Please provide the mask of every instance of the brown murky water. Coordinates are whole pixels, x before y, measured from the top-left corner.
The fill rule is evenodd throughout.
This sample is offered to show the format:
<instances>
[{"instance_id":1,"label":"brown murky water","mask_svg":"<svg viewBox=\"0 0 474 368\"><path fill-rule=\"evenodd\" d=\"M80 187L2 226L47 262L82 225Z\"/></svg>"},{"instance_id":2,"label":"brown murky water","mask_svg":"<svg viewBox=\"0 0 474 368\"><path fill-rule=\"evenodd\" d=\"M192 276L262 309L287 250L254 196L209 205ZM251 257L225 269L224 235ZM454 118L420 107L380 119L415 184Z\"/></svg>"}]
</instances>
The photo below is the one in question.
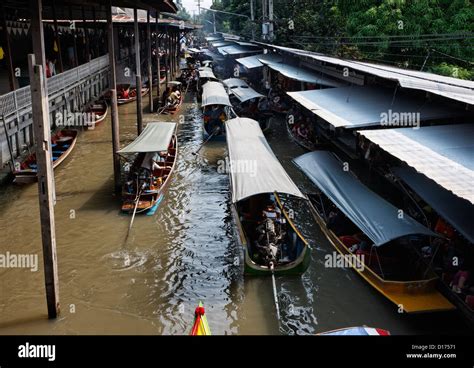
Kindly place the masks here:
<instances>
[{"instance_id":1,"label":"brown murky water","mask_svg":"<svg viewBox=\"0 0 474 368\"><path fill-rule=\"evenodd\" d=\"M411 316L398 314L395 308L349 269L328 269L324 267L324 255L333 250L308 214L302 214L301 227L313 246L311 266L302 277L278 277L277 282L282 318L280 323L276 317L270 278L244 278L239 264L234 261L241 254L234 241L229 205L228 177L217 172L217 161L225 157L225 143L208 144L197 160L193 154L202 141L202 132L194 96L190 93L181 111L184 115L179 126L180 150L177 169L165 198L154 216L137 216L129 238L125 240L130 217L120 214L120 200L112 195L112 168L109 118L94 130L81 133L75 151L55 172L57 191L56 220L60 287L61 315L56 321L47 321L46 314L36 185L20 187L13 185L0 189L0 253L38 254L40 265L38 272L22 269L0 269L0 334L188 334L192 323L194 309L199 300L204 301L212 333L219 334L310 334L347 326L364 325L385 328L396 334L435 333L459 333L465 331L464 323L456 313ZM267 137L275 152L297 184L311 192L311 185L291 163L291 159L305 152L289 140L284 127L275 125ZM121 141L124 146L136 137L135 104L120 106ZM180 117L159 117L146 114L145 121L172 119L179 122Z\"/></svg>"}]
</instances>

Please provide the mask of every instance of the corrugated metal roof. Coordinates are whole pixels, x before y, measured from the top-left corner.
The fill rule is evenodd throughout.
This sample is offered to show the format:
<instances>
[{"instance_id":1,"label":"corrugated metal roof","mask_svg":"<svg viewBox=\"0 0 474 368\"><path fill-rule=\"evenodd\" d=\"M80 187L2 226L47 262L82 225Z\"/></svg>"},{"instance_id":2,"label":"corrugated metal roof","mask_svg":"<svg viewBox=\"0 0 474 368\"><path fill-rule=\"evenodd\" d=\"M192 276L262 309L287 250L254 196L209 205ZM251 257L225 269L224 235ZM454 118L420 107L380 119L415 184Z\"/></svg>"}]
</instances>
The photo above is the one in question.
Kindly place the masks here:
<instances>
[{"instance_id":1,"label":"corrugated metal roof","mask_svg":"<svg viewBox=\"0 0 474 368\"><path fill-rule=\"evenodd\" d=\"M264 65L260 60L261 59L270 62L277 63L282 62L282 60L281 56L274 54L261 54L257 55L254 55L242 58L236 59L236 61L245 67L245 68L250 69L256 68L265 66Z\"/></svg>"},{"instance_id":2,"label":"corrugated metal roof","mask_svg":"<svg viewBox=\"0 0 474 368\"><path fill-rule=\"evenodd\" d=\"M314 73L303 68L281 63L275 63L267 61L263 59L259 59L259 61L288 78L299 81L304 82L321 85L332 87L339 87L344 85L343 83L329 79L329 78L314 74Z\"/></svg>"},{"instance_id":3,"label":"corrugated metal roof","mask_svg":"<svg viewBox=\"0 0 474 368\"><path fill-rule=\"evenodd\" d=\"M474 103L474 82L455 78L437 75L432 73L403 69L390 66L341 59L311 52L279 46L271 45L273 48L294 54L311 58L319 61L344 67L391 80L398 81L401 87L412 89L425 91L458 101L473 105Z\"/></svg>"},{"instance_id":4,"label":"corrugated metal roof","mask_svg":"<svg viewBox=\"0 0 474 368\"><path fill-rule=\"evenodd\" d=\"M237 87L242 87L240 86L248 87L248 85L244 80L237 78L228 78L230 79L223 80L223 83L227 88L231 89Z\"/></svg>"},{"instance_id":5,"label":"corrugated metal roof","mask_svg":"<svg viewBox=\"0 0 474 368\"><path fill-rule=\"evenodd\" d=\"M448 107L444 107L432 102L420 101L405 95L400 91L394 96L393 89L368 86L352 86L348 87L333 88L286 93L303 106L335 127L356 128L381 125L401 127L419 125L420 121L446 118L466 115L465 111Z\"/></svg>"},{"instance_id":6,"label":"corrugated metal roof","mask_svg":"<svg viewBox=\"0 0 474 368\"><path fill-rule=\"evenodd\" d=\"M223 81L223 85L224 84L228 91L229 95L233 94L240 102L244 102L256 98L260 98L264 96L253 89L243 80L236 78L230 78Z\"/></svg>"},{"instance_id":7,"label":"corrugated metal roof","mask_svg":"<svg viewBox=\"0 0 474 368\"><path fill-rule=\"evenodd\" d=\"M252 49L244 47L237 45L229 45L231 46L227 46L218 48L219 53L223 55L236 55L240 54L255 53L260 51L257 49L252 48Z\"/></svg>"},{"instance_id":8,"label":"corrugated metal roof","mask_svg":"<svg viewBox=\"0 0 474 368\"><path fill-rule=\"evenodd\" d=\"M417 129L412 128L367 130L357 132L393 156L404 162L454 194L469 201L474 205L474 139L474 123L472 124L454 124L439 126L428 126Z\"/></svg>"}]
</instances>

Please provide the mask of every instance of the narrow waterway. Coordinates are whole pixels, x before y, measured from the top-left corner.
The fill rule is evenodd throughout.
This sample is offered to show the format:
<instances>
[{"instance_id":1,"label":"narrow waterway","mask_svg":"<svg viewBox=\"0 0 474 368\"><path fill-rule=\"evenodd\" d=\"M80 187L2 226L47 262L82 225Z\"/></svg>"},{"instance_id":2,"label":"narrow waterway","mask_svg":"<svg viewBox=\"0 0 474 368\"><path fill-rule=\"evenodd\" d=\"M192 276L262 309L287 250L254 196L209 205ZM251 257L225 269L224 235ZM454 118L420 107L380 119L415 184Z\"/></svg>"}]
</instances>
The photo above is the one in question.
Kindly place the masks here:
<instances>
[{"instance_id":1,"label":"narrow waterway","mask_svg":"<svg viewBox=\"0 0 474 368\"><path fill-rule=\"evenodd\" d=\"M388 329L394 334L441 333L461 333L465 331L464 323L456 313L410 316L397 313L397 309L368 285L353 270L324 268L324 254L334 252L305 208L298 212L299 226L312 244L312 260L308 271L300 277L277 277L277 286L282 313L280 323L276 318L271 278L243 278L239 250L233 238L233 226L230 214L228 176L217 171L219 161L225 158L225 143L207 144L197 157L193 154L203 141L199 109L189 92L180 114L173 116L145 115L145 121L179 121L179 150L178 163L168 191L156 215L136 217L129 239L125 240L130 217L120 213L120 200L112 194L113 183L110 118L94 130L81 133L75 150L55 172L57 203L55 208L58 251L61 315L56 321L47 321L43 276L37 193L37 186L8 186L0 189L0 253L38 254L40 265L38 272L22 269L0 269L0 334L188 334L192 323L194 310L200 299L204 302L213 334L312 334L345 326L364 325ZM312 186L290 161L305 151L291 141L281 122L274 125L267 137L273 149L295 182L305 191L313 192ZM120 107L121 144L125 145L136 137L136 112L134 103Z\"/></svg>"}]
</instances>

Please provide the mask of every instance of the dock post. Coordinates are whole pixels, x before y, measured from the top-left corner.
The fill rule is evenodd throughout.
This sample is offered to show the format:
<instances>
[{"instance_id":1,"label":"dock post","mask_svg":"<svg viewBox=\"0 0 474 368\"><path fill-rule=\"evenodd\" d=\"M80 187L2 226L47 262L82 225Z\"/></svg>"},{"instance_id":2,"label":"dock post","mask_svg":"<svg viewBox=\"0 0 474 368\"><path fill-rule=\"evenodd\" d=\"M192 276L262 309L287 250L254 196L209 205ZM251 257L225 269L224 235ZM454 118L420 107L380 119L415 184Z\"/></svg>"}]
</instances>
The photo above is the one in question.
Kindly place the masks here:
<instances>
[{"instance_id":1,"label":"dock post","mask_svg":"<svg viewBox=\"0 0 474 368\"><path fill-rule=\"evenodd\" d=\"M52 10L54 26L54 34L56 45L58 49L57 54L58 54L59 70L60 73L64 72L64 66L62 58L61 45L60 41L58 25L57 18L55 2L55 0L53 0L52 3Z\"/></svg>"},{"instance_id":2,"label":"dock post","mask_svg":"<svg viewBox=\"0 0 474 368\"><path fill-rule=\"evenodd\" d=\"M112 138L113 159L114 173L114 188L117 195L121 193L120 173L121 169L119 156L117 153L120 148L119 127L119 120L117 100L117 93L115 55L113 30L112 13L112 7L111 0L109 0L109 4L106 6L107 16L107 26L108 48L109 59L110 81L111 103L111 116Z\"/></svg>"},{"instance_id":3,"label":"dock post","mask_svg":"<svg viewBox=\"0 0 474 368\"><path fill-rule=\"evenodd\" d=\"M158 28L159 22L159 14L157 9L156 12L155 26L156 30L156 42L155 44L157 64L157 110L158 110L160 106L161 96L161 85L160 81L161 75L160 71L161 67L160 48L159 27Z\"/></svg>"},{"instance_id":4,"label":"dock post","mask_svg":"<svg viewBox=\"0 0 474 368\"><path fill-rule=\"evenodd\" d=\"M74 28L71 29L71 32L73 36L73 42L74 60L74 64L70 67L75 67L79 66L79 61L77 49L77 43L76 36L77 38L76 24L74 23ZM74 17L73 19L72 7L73 6L69 5L69 14L70 22L72 23L75 22Z\"/></svg>"},{"instance_id":5,"label":"dock post","mask_svg":"<svg viewBox=\"0 0 474 368\"><path fill-rule=\"evenodd\" d=\"M134 26L135 46L136 68L136 87L137 97L136 102L137 100L137 131L139 136L143 129L143 124L142 101L142 96L141 92L142 88L141 74L140 55L140 42L138 22L138 13L137 8L134 8Z\"/></svg>"},{"instance_id":6,"label":"dock post","mask_svg":"<svg viewBox=\"0 0 474 368\"><path fill-rule=\"evenodd\" d=\"M54 176L52 164L52 155L49 108L45 70L45 54L42 15L42 0L32 0L31 30L33 42L33 49L35 53L28 56L34 135L35 135L39 202L44 268L44 273L48 315L50 319L56 318L60 311L59 302L58 275L55 230L54 201L55 201Z\"/></svg>"},{"instance_id":7,"label":"dock post","mask_svg":"<svg viewBox=\"0 0 474 368\"><path fill-rule=\"evenodd\" d=\"M148 76L149 98L149 106L150 112L151 114L154 110L153 105L153 86L152 63L152 41L151 36L150 15L150 11L147 11L147 56Z\"/></svg>"},{"instance_id":8,"label":"dock post","mask_svg":"<svg viewBox=\"0 0 474 368\"><path fill-rule=\"evenodd\" d=\"M167 88L169 80L170 66L170 42L169 35L168 26L165 27L166 43L166 56L165 60L166 70L165 77L166 75L166 87L164 88Z\"/></svg>"}]
</instances>

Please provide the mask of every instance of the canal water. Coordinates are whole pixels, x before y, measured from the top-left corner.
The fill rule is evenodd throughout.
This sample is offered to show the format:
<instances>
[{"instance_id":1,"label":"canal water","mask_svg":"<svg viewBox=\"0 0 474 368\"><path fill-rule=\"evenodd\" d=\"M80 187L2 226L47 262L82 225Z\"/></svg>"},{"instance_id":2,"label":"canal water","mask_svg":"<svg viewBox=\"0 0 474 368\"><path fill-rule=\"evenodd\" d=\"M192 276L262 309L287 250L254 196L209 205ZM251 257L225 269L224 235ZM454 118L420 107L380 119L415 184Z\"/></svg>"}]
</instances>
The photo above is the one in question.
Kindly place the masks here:
<instances>
[{"instance_id":1,"label":"canal water","mask_svg":"<svg viewBox=\"0 0 474 368\"><path fill-rule=\"evenodd\" d=\"M38 272L22 269L0 269L0 334L188 334L192 324L195 307L200 300L204 303L213 334L312 334L347 326L364 325L388 329L394 334L447 333L461 333L465 330L464 323L456 313L433 314L412 316L397 313L397 309L369 286L353 270L324 268L324 255L334 252L305 208L297 212L300 227L311 243L312 253L311 265L304 275L297 277L278 277L276 281L282 320L276 318L271 278L263 277L253 278L243 277L240 252L234 239L229 204L230 195L228 177L217 170L219 160L225 159L225 143L206 144L197 157L193 154L203 141L199 110L193 94L189 93L178 116L161 116L145 114L145 121L176 121L180 124L178 136L180 147L177 167L165 198L156 214L152 216L137 216L130 234L126 240L130 217L120 213L120 199L113 196L111 131L109 118L94 130L81 133L74 152L55 172L57 203L55 207L58 255L61 317L54 321L47 321L42 265L37 188L36 184L20 187L12 185L0 189L0 253L38 254L40 265ZM305 191L310 192L314 189L290 161L305 151L290 140L282 123L277 121L266 136L276 154L293 179ZM129 144L136 136L136 113L134 103L120 106L121 145Z\"/></svg>"}]
</instances>

